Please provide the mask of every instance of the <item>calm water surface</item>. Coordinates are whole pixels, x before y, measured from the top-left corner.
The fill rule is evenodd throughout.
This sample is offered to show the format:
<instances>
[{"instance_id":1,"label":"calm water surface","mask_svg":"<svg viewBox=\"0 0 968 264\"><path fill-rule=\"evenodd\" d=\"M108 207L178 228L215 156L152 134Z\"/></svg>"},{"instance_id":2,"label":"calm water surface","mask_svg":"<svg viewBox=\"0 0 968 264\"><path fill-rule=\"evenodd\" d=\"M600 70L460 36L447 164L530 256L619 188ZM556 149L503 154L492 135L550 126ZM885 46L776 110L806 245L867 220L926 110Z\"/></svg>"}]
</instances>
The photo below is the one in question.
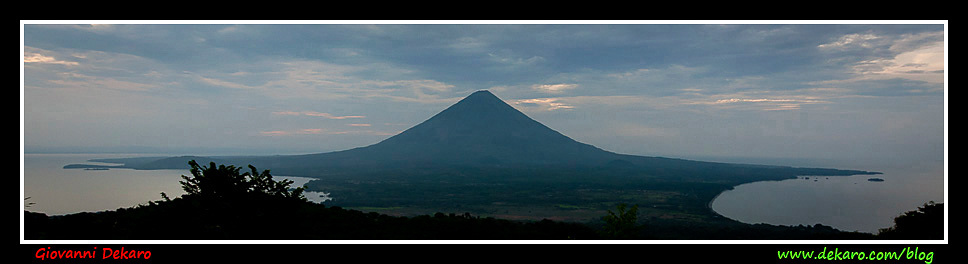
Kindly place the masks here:
<instances>
[{"instance_id":1,"label":"calm water surface","mask_svg":"<svg viewBox=\"0 0 968 264\"><path fill-rule=\"evenodd\" d=\"M824 176L814 177L810 176L780 181L758 182L741 185L723 193L712 202L712 209L722 215L735 220L747 223L764 223L780 225L806 225L823 224L842 230L875 233L881 228L893 226L893 218L907 211L913 210L929 201L944 202L944 171L943 164L920 164L908 166L897 166L886 170L870 169L885 173L880 175L861 175L842 177ZM868 182L868 178L883 178L883 182Z\"/></svg>"},{"instance_id":2,"label":"calm water surface","mask_svg":"<svg viewBox=\"0 0 968 264\"><path fill-rule=\"evenodd\" d=\"M91 159L135 157L140 156L133 154L24 154L22 181L24 198L31 197L25 201L33 204L26 209L51 215L58 215L82 212L92 212L132 207L152 201L162 200L161 192L166 193L171 199L185 194L179 182L181 175L191 175L186 164L185 170L144 170L122 169L96 170L72 169L62 169L64 165L73 163L100 164L87 161ZM289 177L273 175L276 180L289 179L294 181L293 186L301 186L312 179L299 177ZM324 194L306 191L305 196L313 202L322 202L329 198Z\"/></svg>"}]
</instances>

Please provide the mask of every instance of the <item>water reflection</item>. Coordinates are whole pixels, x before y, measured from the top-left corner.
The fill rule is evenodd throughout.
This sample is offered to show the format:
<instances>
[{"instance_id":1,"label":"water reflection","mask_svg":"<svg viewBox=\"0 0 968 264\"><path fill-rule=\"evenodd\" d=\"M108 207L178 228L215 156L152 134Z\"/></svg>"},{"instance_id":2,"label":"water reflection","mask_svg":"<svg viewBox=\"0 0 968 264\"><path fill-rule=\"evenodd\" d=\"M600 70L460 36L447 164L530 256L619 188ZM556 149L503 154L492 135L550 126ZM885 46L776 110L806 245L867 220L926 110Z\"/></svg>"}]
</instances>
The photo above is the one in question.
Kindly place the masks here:
<instances>
[{"instance_id":1,"label":"water reflection","mask_svg":"<svg viewBox=\"0 0 968 264\"><path fill-rule=\"evenodd\" d=\"M83 212L94 212L132 207L152 201L162 200L161 192L172 198L181 196L184 192L179 182L182 175L191 175L190 170L137 170L120 168L100 169L63 169L65 165L79 163L101 165L118 165L114 164L90 162L91 159L137 157L148 155L125 154L25 154L22 173L24 209L36 212L42 212L51 215L59 215ZM309 201L321 203L332 199L327 192L307 192L303 193ZM273 175L277 180L284 179L294 180L293 186L302 186L312 178L277 176Z\"/></svg>"},{"instance_id":2,"label":"water reflection","mask_svg":"<svg viewBox=\"0 0 968 264\"><path fill-rule=\"evenodd\" d=\"M780 225L807 225L822 224L846 231L855 231L877 233L878 229L893 226L893 218L907 211L914 210L930 201L944 202L944 180L943 167L911 167L907 169L895 169L873 177L869 175L860 175L843 177L827 176L802 176L795 179L744 184L723 193L712 202L712 209L723 216L746 223L764 223Z\"/></svg>"},{"instance_id":3,"label":"water reflection","mask_svg":"<svg viewBox=\"0 0 968 264\"><path fill-rule=\"evenodd\" d=\"M316 203L322 203L326 201L332 200L330 193L322 192L308 191L304 191L304 196L309 200ZM285 179L294 181L291 186L296 187L303 186L314 178L303 177L287 176L277 176L273 176L277 181Z\"/></svg>"}]
</instances>

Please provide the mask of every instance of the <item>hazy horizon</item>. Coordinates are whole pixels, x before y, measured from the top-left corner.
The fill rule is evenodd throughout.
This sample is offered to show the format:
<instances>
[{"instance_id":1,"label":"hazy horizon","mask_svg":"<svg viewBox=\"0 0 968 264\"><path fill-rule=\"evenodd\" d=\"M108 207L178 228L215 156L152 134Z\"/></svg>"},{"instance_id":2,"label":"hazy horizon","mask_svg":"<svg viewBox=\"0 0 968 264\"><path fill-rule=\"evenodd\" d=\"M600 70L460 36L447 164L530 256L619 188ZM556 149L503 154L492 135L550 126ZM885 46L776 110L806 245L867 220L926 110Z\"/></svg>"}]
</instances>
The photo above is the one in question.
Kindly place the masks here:
<instances>
[{"instance_id":1,"label":"hazy horizon","mask_svg":"<svg viewBox=\"0 0 968 264\"><path fill-rule=\"evenodd\" d=\"M571 138L613 152L637 155L741 161L847 160L874 163L922 162L943 163L946 157L946 23L818 25L472 25L290 25L218 24L164 25L148 24L102 25L22 23L21 143L23 153L70 152L130 152L239 155L290 154L329 152L371 145L420 123L474 91L488 90L534 119Z\"/></svg>"}]
</instances>

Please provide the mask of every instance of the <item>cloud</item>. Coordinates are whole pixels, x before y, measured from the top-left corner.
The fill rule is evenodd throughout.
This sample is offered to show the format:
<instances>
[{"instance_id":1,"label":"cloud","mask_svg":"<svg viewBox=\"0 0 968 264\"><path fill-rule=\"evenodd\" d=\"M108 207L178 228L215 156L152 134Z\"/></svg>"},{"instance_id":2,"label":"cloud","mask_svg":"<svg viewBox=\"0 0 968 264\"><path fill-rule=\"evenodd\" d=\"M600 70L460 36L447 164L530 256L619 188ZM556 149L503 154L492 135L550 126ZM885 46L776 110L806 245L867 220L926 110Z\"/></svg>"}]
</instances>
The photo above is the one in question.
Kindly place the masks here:
<instances>
[{"instance_id":1,"label":"cloud","mask_svg":"<svg viewBox=\"0 0 968 264\"><path fill-rule=\"evenodd\" d=\"M267 131L260 132L261 135L268 136L281 136L304 135L309 135L324 134L328 132L324 129L318 128L314 128L312 129L303 129L284 131L283 130Z\"/></svg>"},{"instance_id":2,"label":"cloud","mask_svg":"<svg viewBox=\"0 0 968 264\"><path fill-rule=\"evenodd\" d=\"M259 133L264 136L286 136L291 135L291 133L286 131L263 131Z\"/></svg>"},{"instance_id":3,"label":"cloud","mask_svg":"<svg viewBox=\"0 0 968 264\"><path fill-rule=\"evenodd\" d=\"M579 86L576 84L537 84L530 87L534 90L547 93L560 93L566 90L576 89Z\"/></svg>"},{"instance_id":4,"label":"cloud","mask_svg":"<svg viewBox=\"0 0 968 264\"><path fill-rule=\"evenodd\" d=\"M73 27L82 30L100 34L114 32L118 30L118 26L111 24L83 24L81 25L71 26Z\"/></svg>"},{"instance_id":5,"label":"cloud","mask_svg":"<svg viewBox=\"0 0 968 264\"><path fill-rule=\"evenodd\" d=\"M701 105L715 107L719 109L756 110L764 111L795 110L800 109L806 105L832 104L831 99L844 96L838 93L844 91L841 89L829 89L821 88L819 89L805 89L789 91L759 91L699 96L685 100L686 104L696 106Z\"/></svg>"},{"instance_id":6,"label":"cloud","mask_svg":"<svg viewBox=\"0 0 968 264\"><path fill-rule=\"evenodd\" d=\"M189 73L195 81L209 86L241 90L280 100L352 100L372 98L387 98L392 100L425 103L438 103L451 100L454 85L431 79L407 78L414 73L403 68L382 64L335 64L321 61L301 60L270 60L254 62L241 67L251 67L245 71Z\"/></svg>"},{"instance_id":7,"label":"cloud","mask_svg":"<svg viewBox=\"0 0 968 264\"><path fill-rule=\"evenodd\" d=\"M159 86L152 84L121 80L110 78L99 77L80 74L68 74L69 78L57 80L49 80L48 83L54 84L63 87L69 87L73 89L84 88L84 91L101 90L128 91L129 92L143 92L158 88Z\"/></svg>"},{"instance_id":8,"label":"cloud","mask_svg":"<svg viewBox=\"0 0 968 264\"><path fill-rule=\"evenodd\" d=\"M787 99L768 99L764 98L754 99L728 98L730 99L721 99L714 102L711 104L717 104L740 103L818 103L823 101L815 100L809 100Z\"/></svg>"},{"instance_id":9,"label":"cloud","mask_svg":"<svg viewBox=\"0 0 968 264\"><path fill-rule=\"evenodd\" d=\"M854 33L842 36L836 40L832 42L818 45L817 47L821 49L834 49L843 50L853 48L871 48L875 45L877 41L882 40L883 38L873 34L868 33L866 34Z\"/></svg>"},{"instance_id":10,"label":"cloud","mask_svg":"<svg viewBox=\"0 0 968 264\"><path fill-rule=\"evenodd\" d=\"M809 104L814 104L825 103L825 101L805 99L781 99L759 98L729 98L727 99L721 99L708 103L710 105L719 105L742 104L750 104L755 105L756 109L767 111L788 110L795 110L800 109L802 105Z\"/></svg>"},{"instance_id":11,"label":"cloud","mask_svg":"<svg viewBox=\"0 0 968 264\"><path fill-rule=\"evenodd\" d=\"M364 85L371 85L381 87L400 87L413 89L417 92L448 92L455 86L433 80L405 80L383 81L365 80L361 82Z\"/></svg>"},{"instance_id":12,"label":"cloud","mask_svg":"<svg viewBox=\"0 0 968 264\"><path fill-rule=\"evenodd\" d=\"M329 119L338 119L336 120L349 119L364 118L367 116L335 116L331 114L327 113L318 112L310 111L303 111L299 112L295 111L276 111L271 113L275 115L296 116L300 116L300 115L304 116L321 117Z\"/></svg>"},{"instance_id":13,"label":"cloud","mask_svg":"<svg viewBox=\"0 0 968 264\"><path fill-rule=\"evenodd\" d=\"M321 128L309 128L307 129L283 130L263 131L259 133L259 135L273 137L307 135L343 135L352 134L375 135L385 136L388 135L394 135L397 133L369 130L332 130Z\"/></svg>"},{"instance_id":14,"label":"cloud","mask_svg":"<svg viewBox=\"0 0 968 264\"><path fill-rule=\"evenodd\" d=\"M203 83L210 85L219 87L223 87L235 89L246 89L250 90L252 89L256 89L259 87L247 85L241 83L228 81L220 79L213 78L201 76L195 76L197 80Z\"/></svg>"},{"instance_id":15,"label":"cloud","mask_svg":"<svg viewBox=\"0 0 968 264\"><path fill-rule=\"evenodd\" d=\"M538 107L541 110L550 111L562 109L572 109L575 107L558 101L559 101L559 98L536 98L534 99L525 99L512 101L512 103L521 106L528 108Z\"/></svg>"},{"instance_id":16,"label":"cloud","mask_svg":"<svg viewBox=\"0 0 968 264\"><path fill-rule=\"evenodd\" d=\"M819 50L832 52L830 56L842 61L844 57L855 57L858 58L847 66L851 78L842 81L850 82L876 80L904 79L939 84L944 83L945 56L944 31L913 34L892 35L852 34L844 35L836 41L819 45Z\"/></svg>"},{"instance_id":17,"label":"cloud","mask_svg":"<svg viewBox=\"0 0 968 264\"><path fill-rule=\"evenodd\" d=\"M78 94L119 97L137 100L130 96L145 96L147 92L151 92L156 96L162 96L170 92L169 88L178 87L180 82L185 80L181 74L174 74L169 69L153 60L143 57L128 54L100 51L68 49L48 50L28 46L24 46L24 61L25 87L47 89L59 89L63 88L62 92Z\"/></svg>"},{"instance_id":18,"label":"cloud","mask_svg":"<svg viewBox=\"0 0 968 264\"><path fill-rule=\"evenodd\" d=\"M361 118L365 118L365 116L334 116L330 114L326 113L310 112L304 112L304 115L318 117L323 117L329 119L336 119L343 120L341 119Z\"/></svg>"},{"instance_id":19,"label":"cloud","mask_svg":"<svg viewBox=\"0 0 968 264\"><path fill-rule=\"evenodd\" d=\"M709 109L718 110L730 109L741 110L760 110L764 111L795 110L807 105L833 104L832 99L846 97L842 88L817 88L791 91L760 91L706 95L697 93L673 96L655 96L645 95L623 96L579 96L509 100L509 103L524 110L539 111L548 111L576 109L581 108L587 111L595 111L591 109L609 109L613 111L623 109L636 109L640 110L649 109L664 111L686 111L693 112L702 110L699 106L712 107Z\"/></svg>"},{"instance_id":20,"label":"cloud","mask_svg":"<svg viewBox=\"0 0 968 264\"><path fill-rule=\"evenodd\" d=\"M662 96L678 94L684 91L709 90L720 90L726 88L722 83L726 76L717 76L716 70L712 70L705 66L687 66L676 64L664 65L666 66L647 68L636 68L628 70L594 73L597 76L588 76L577 78L588 91L594 90L597 94L610 93L623 95L638 94L646 94L654 96Z\"/></svg>"},{"instance_id":21,"label":"cloud","mask_svg":"<svg viewBox=\"0 0 968 264\"><path fill-rule=\"evenodd\" d=\"M480 39L472 37L461 37L452 41L448 46L451 49L460 52L480 52L484 50L488 47L488 43Z\"/></svg>"},{"instance_id":22,"label":"cloud","mask_svg":"<svg viewBox=\"0 0 968 264\"><path fill-rule=\"evenodd\" d=\"M25 51L23 61L25 63L35 63L52 64L56 64L70 66L76 66L80 64L77 62L71 61L59 60L51 56L47 56L42 54L33 52Z\"/></svg>"},{"instance_id":23,"label":"cloud","mask_svg":"<svg viewBox=\"0 0 968 264\"><path fill-rule=\"evenodd\" d=\"M860 62L853 67L856 74L861 75L861 79L891 79L898 78L935 83L944 83L943 77L945 66L944 42L934 42L918 47L913 50L902 52L891 58L869 60Z\"/></svg>"},{"instance_id":24,"label":"cloud","mask_svg":"<svg viewBox=\"0 0 968 264\"><path fill-rule=\"evenodd\" d=\"M545 58L538 56L532 56L528 58L517 57L513 57L509 55L504 55L493 53L487 53L488 57L491 61L503 64L519 66L522 65L530 65L538 63L545 61Z\"/></svg>"},{"instance_id":25,"label":"cloud","mask_svg":"<svg viewBox=\"0 0 968 264\"><path fill-rule=\"evenodd\" d=\"M617 95L613 96L579 96L525 99L508 100L508 103L525 111L544 111L565 110L582 108L585 111L594 111L604 109L609 109L613 110L622 109L660 109L669 110L683 107L687 107L693 102L679 97L671 96L658 96L636 95L632 96L628 95Z\"/></svg>"}]
</instances>

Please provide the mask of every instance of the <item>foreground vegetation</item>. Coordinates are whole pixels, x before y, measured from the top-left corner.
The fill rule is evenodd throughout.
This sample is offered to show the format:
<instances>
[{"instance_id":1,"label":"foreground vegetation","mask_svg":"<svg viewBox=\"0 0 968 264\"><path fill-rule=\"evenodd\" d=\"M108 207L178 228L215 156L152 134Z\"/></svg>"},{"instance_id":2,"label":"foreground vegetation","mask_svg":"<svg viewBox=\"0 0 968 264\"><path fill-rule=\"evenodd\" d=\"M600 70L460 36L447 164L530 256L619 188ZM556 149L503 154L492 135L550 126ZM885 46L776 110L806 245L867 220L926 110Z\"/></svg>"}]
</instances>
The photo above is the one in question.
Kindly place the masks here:
<instances>
[{"instance_id":1,"label":"foreground vegetation","mask_svg":"<svg viewBox=\"0 0 968 264\"><path fill-rule=\"evenodd\" d=\"M24 239L84 240L199 240L372 240L424 240L508 240L683 239L825 239L864 239L895 238L905 233L910 238L912 229L925 228L936 231L944 222L935 223L941 204L926 205L919 213L910 213L911 217L930 220L909 221L896 219L898 225L881 236L866 233L846 232L822 225L796 226L750 225L720 217L697 201L709 200L722 185L705 183L672 183L619 189L618 195L603 195L602 186L583 185L578 188L531 185L531 190L510 188L496 183L487 186L485 193L492 193L496 188L504 190L510 203L521 202L520 198L532 198L534 205L516 208L553 208L564 211L582 211L585 216L597 212L598 218L584 222L541 219L518 220L472 213L468 210L460 210L403 216L349 209L345 207L312 203L304 197L302 188L292 188L291 181L275 181L269 171L260 171L249 165L250 172L241 173L241 168L210 163L206 168L192 161L190 165L193 177L183 176L182 186L187 193L171 200L163 193L163 199L134 207L100 212L89 212L58 216L48 216L41 213L25 212ZM432 202L455 201L473 201L474 190L459 189L457 184L428 193L411 183L402 187L406 193L419 193L413 197L438 197ZM935 232L920 230L913 233L921 239L937 239ZM476 209L468 202L466 206L450 205L456 209ZM384 208L407 205L390 203L377 205ZM376 206L377 200L367 200Z\"/></svg>"}]
</instances>

